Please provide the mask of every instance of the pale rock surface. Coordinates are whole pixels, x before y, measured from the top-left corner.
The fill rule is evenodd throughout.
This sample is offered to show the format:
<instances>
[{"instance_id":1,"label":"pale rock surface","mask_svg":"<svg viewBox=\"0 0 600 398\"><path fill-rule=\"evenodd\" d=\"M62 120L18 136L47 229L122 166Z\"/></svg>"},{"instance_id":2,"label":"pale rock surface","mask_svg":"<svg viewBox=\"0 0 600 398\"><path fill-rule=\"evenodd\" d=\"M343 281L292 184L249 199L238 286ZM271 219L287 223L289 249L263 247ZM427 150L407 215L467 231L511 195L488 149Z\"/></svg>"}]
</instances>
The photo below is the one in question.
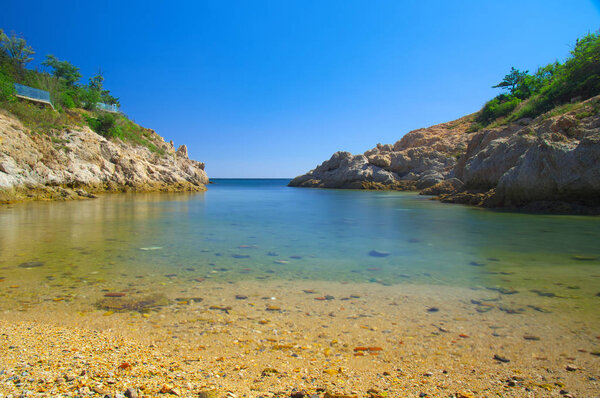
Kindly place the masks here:
<instances>
[{"instance_id":1,"label":"pale rock surface","mask_svg":"<svg viewBox=\"0 0 600 398\"><path fill-rule=\"evenodd\" d=\"M517 205L534 201L549 201L553 200L572 201L598 201L600 197L600 136L596 135L576 142L564 143L543 141L527 150L515 166L506 172L499 180L496 192L507 204Z\"/></svg>"},{"instance_id":2,"label":"pale rock surface","mask_svg":"<svg viewBox=\"0 0 600 398\"><path fill-rule=\"evenodd\" d=\"M390 184L398 178L396 174L369 163L368 158L363 155L353 155L348 152L336 152L330 159L322 164L312 171L293 180L290 185L327 188L360 188L363 181L374 182L385 184Z\"/></svg>"},{"instance_id":3,"label":"pale rock surface","mask_svg":"<svg viewBox=\"0 0 600 398\"><path fill-rule=\"evenodd\" d=\"M376 183L376 187L387 186L394 189L400 187L415 186L401 183L412 181L416 182L417 187L426 188L452 176L452 171L456 163L455 154L467 147L469 133L464 132L468 126L465 117L456 121L413 131L407 134L399 141L394 144L380 144L361 155L353 155L347 152L337 152L327 161L308 173L293 179L289 186L336 188L363 188L365 183Z\"/></svg>"},{"instance_id":4,"label":"pale rock surface","mask_svg":"<svg viewBox=\"0 0 600 398\"><path fill-rule=\"evenodd\" d=\"M15 118L5 113L0 113L0 200L10 200L80 196L79 191L86 194L107 191L156 191L203 190L208 182L208 178L204 170L204 164L188 158L187 149L184 144L176 151L171 143L166 144L162 138L152 131L153 141L164 151L164 155L153 153L146 147L135 146L118 141L109 141L86 127L62 132L55 137L54 143L49 136L31 133Z\"/></svg>"}]
</instances>

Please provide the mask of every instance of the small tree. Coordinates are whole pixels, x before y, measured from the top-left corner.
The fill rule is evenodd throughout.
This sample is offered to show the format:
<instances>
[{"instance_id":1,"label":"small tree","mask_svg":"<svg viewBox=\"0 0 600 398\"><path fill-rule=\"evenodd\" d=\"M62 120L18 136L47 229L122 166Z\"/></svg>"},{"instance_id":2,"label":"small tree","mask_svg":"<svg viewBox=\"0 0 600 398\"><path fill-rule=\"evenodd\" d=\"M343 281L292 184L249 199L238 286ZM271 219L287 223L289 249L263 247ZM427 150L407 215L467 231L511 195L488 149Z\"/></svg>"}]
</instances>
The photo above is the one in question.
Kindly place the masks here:
<instances>
[{"instance_id":1,"label":"small tree","mask_svg":"<svg viewBox=\"0 0 600 398\"><path fill-rule=\"evenodd\" d=\"M512 66L510 73L505 76L502 82L492 87L493 88L501 88L509 91L510 95L515 95L516 92L519 86L523 83L524 79L528 76L528 71L520 71Z\"/></svg>"},{"instance_id":2,"label":"small tree","mask_svg":"<svg viewBox=\"0 0 600 398\"><path fill-rule=\"evenodd\" d=\"M100 68L96 75L90 78L89 81L88 87L92 90L96 91L99 95L100 101L106 104L112 105L114 104L119 105L119 99L111 95L109 90L105 90L103 86L104 79L102 70Z\"/></svg>"},{"instance_id":3,"label":"small tree","mask_svg":"<svg viewBox=\"0 0 600 398\"><path fill-rule=\"evenodd\" d=\"M97 91L100 92L103 90L103 83L104 79L102 70L100 69L99 69L96 75L95 75L89 79L89 88Z\"/></svg>"},{"instance_id":4,"label":"small tree","mask_svg":"<svg viewBox=\"0 0 600 398\"><path fill-rule=\"evenodd\" d=\"M83 103L84 109L92 110L96 108L96 104L101 101L100 92L88 86L83 86L80 90L80 98Z\"/></svg>"},{"instance_id":5,"label":"small tree","mask_svg":"<svg viewBox=\"0 0 600 398\"><path fill-rule=\"evenodd\" d=\"M31 47L27 45L25 39L15 36L17 35L13 32L10 37L0 30L0 45L5 53L11 58L22 68L29 62L34 58L29 56L35 53Z\"/></svg>"},{"instance_id":6,"label":"small tree","mask_svg":"<svg viewBox=\"0 0 600 398\"><path fill-rule=\"evenodd\" d=\"M46 56L46 60L41 64L47 67L53 68L52 74L59 79L63 79L63 80L68 87L75 87L81 76L79 72L79 68L74 66L67 61L61 61L53 55L50 54Z\"/></svg>"}]
</instances>

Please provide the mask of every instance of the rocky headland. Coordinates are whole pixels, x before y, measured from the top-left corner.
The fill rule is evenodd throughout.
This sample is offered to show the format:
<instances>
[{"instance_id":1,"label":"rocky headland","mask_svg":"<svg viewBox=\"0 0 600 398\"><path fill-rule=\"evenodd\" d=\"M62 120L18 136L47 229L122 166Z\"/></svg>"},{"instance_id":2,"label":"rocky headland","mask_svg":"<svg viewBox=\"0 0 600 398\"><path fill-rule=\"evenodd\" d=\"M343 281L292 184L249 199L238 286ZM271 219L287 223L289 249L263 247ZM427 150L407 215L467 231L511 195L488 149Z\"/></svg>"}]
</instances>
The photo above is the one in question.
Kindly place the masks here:
<instances>
[{"instance_id":1,"label":"rocky headland","mask_svg":"<svg viewBox=\"0 0 600 398\"><path fill-rule=\"evenodd\" d=\"M548 112L533 119L523 118L514 122L485 128L477 128L474 114L454 121L412 131L393 144L380 144L360 155L353 155L348 152L338 152L313 170L292 180L289 186L325 188L415 190L425 195L435 195L442 201L490 207L524 208L535 211L546 211L600 213L600 95L588 100Z\"/></svg>"},{"instance_id":2,"label":"rocky headland","mask_svg":"<svg viewBox=\"0 0 600 398\"><path fill-rule=\"evenodd\" d=\"M50 133L37 133L24 126L18 119L7 112L0 111L0 204L14 201L48 199L54 200L93 197L96 193L109 192L196 191L204 190L208 180L203 163L188 158L186 145L182 145L176 150L172 143L168 143L151 129L145 129L145 139L154 145L155 150L129 142L125 143L119 140L109 140L93 131L87 126L73 127Z\"/></svg>"}]
</instances>

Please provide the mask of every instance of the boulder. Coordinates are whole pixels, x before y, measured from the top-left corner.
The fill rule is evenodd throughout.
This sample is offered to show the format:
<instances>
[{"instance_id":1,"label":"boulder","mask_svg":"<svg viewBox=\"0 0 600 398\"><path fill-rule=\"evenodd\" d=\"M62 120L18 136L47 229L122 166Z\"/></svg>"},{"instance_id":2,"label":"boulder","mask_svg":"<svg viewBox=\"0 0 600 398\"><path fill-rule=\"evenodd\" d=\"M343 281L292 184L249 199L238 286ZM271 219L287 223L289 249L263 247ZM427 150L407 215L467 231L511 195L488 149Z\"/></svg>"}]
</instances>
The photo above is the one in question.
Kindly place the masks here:
<instances>
[{"instance_id":1,"label":"boulder","mask_svg":"<svg viewBox=\"0 0 600 398\"><path fill-rule=\"evenodd\" d=\"M442 174L433 170L423 174L417 181L416 186L417 189L423 189L428 188L440 183L444 178Z\"/></svg>"},{"instance_id":2,"label":"boulder","mask_svg":"<svg viewBox=\"0 0 600 398\"><path fill-rule=\"evenodd\" d=\"M600 135L583 139L577 143L560 143L544 141L528 149L518 162L500 178L495 192L506 205L521 205L525 203L536 201L564 201L589 202L594 204L600 200Z\"/></svg>"},{"instance_id":3,"label":"boulder","mask_svg":"<svg viewBox=\"0 0 600 398\"><path fill-rule=\"evenodd\" d=\"M397 179L397 175L374 165L370 164L366 156L362 155L353 155L348 152L335 152L329 160L324 162L313 170L306 174L295 178L290 182L289 186L308 187L335 188L348 188L353 189L362 188L362 182L374 182L384 184L393 184Z\"/></svg>"},{"instance_id":4,"label":"boulder","mask_svg":"<svg viewBox=\"0 0 600 398\"><path fill-rule=\"evenodd\" d=\"M446 180L441 181L436 184L425 189L420 192L421 195L436 195L449 194L461 191L465 185L459 179L455 178L451 178Z\"/></svg>"},{"instance_id":5,"label":"boulder","mask_svg":"<svg viewBox=\"0 0 600 398\"><path fill-rule=\"evenodd\" d=\"M186 145L182 145L177 149L176 154L179 158L180 157L187 159L188 159L188 152L187 147Z\"/></svg>"}]
</instances>

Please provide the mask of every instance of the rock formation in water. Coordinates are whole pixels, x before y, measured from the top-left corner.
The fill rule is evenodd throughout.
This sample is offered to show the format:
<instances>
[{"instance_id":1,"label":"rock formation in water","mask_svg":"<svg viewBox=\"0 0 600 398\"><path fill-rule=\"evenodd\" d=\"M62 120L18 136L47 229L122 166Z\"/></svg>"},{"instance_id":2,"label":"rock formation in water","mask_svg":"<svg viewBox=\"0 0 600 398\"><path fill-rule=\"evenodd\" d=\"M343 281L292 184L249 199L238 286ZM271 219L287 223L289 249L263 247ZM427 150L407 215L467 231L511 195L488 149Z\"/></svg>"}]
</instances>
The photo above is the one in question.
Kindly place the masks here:
<instances>
[{"instance_id":1,"label":"rock formation in water","mask_svg":"<svg viewBox=\"0 0 600 398\"><path fill-rule=\"evenodd\" d=\"M152 130L147 130L147 138L156 146L157 151L153 152L147 147L124 143L118 140L108 140L86 127L65 130L54 134L36 134L25 127L16 118L0 111L0 202L31 199L66 199L93 196L94 193L132 191L140 192L161 191L195 191L204 190L208 180L203 164L188 158L186 145L183 145L176 151L172 142L168 144Z\"/></svg>"},{"instance_id":2,"label":"rock formation in water","mask_svg":"<svg viewBox=\"0 0 600 398\"><path fill-rule=\"evenodd\" d=\"M522 119L511 124L474 131L474 114L455 121L409 132L399 141L392 145L379 145L361 155L353 155L347 152L337 152L329 159L313 170L292 180L289 186L306 187L419 190L422 194L437 195L443 201L495 207L522 207L543 208L551 203L600 208L600 95L571 108L575 110L555 115L551 112L533 119Z\"/></svg>"}]
</instances>

